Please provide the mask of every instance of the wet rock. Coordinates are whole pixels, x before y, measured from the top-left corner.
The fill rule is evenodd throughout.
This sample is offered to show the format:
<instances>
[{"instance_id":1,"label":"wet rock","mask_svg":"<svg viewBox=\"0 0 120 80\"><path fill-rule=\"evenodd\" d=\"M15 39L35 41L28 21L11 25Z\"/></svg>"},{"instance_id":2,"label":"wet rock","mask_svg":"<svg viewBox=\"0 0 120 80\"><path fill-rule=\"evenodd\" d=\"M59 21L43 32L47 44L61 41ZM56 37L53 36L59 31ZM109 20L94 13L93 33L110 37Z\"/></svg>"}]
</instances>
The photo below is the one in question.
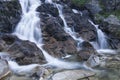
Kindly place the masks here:
<instances>
[{"instance_id":1,"label":"wet rock","mask_svg":"<svg viewBox=\"0 0 120 80\"><path fill-rule=\"evenodd\" d=\"M20 19L21 9L20 5L18 0L13 0L11 1L0 1L0 34L1 32L4 33L11 33L14 29ZM17 6L14 6L15 5Z\"/></svg>"},{"instance_id":2,"label":"wet rock","mask_svg":"<svg viewBox=\"0 0 120 80\"><path fill-rule=\"evenodd\" d=\"M65 41L71 38L67 33L64 32L66 31L64 31L62 26L57 22L55 18L50 18L50 20L49 18L45 27L45 31L51 36L52 36L58 41Z\"/></svg>"},{"instance_id":3,"label":"wet rock","mask_svg":"<svg viewBox=\"0 0 120 80\"><path fill-rule=\"evenodd\" d=\"M82 80L82 78L89 77L95 75L95 73L90 71L80 70L67 70L65 71L59 72L54 75L53 75L52 79L55 80Z\"/></svg>"},{"instance_id":4,"label":"wet rock","mask_svg":"<svg viewBox=\"0 0 120 80\"><path fill-rule=\"evenodd\" d=\"M96 52L92 45L88 42L86 42L84 41L81 45L82 48L83 49L78 52L78 56L82 58L82 60L88 60L89 59L91 55L95 54Z\"/></svg>"},{"instance_id":5,"label":"wet rock","mask_svg":"<svg viewBox=\"0 0 120 80\"><path fill-rule=\"evenodd\" d=\"M21 66L22 65L16 66L14 64L15 67L12 66L12 63L11 66L10 66L14 74L10 77L10 80L40 80L38 79L43 80L41 79L46 80L48 79L46 78L50 78L48 77L52 74L52 70L41 66L36 64L27 65Z\"/></svg>"},{"instance_id":6,"label":"wet rock","mask_svg":"<svg viewBox=\"0 0 120 80\"><path fill-rule=\"evenodd\" d=\"M107 61L105 66L108 68L115 69L120 69L120 61L116 61L112 60L114 61Z\"/></svg>"},{"instance_id":7,"label":"wet rock","mask_svg":"<svg viewBox=\"0 0 120 80\"><path fill-rule=\"evenodd\" d=\"M2 50L9 53L11 57L11 59L15 60L16 61L20 64L25 64L38 63L42 63L46 62L43 54L41 50L33 43L32 42L19 40L16 36L5 34L6 35L2 35L0 38L5 43L3 44L7 46L3 46L4 49Z\"/></svg>"},{"instance_id":8,"label":"wet rock","mask_svg":"<svg viewBox=\"0 0 120 80\"><path fill-rule=\"evenodd\" d=\"M77 49L76 51L76 47L73 41L72 40L62 41L57 42L56 39L54 42L48 43L44 45L44 48L47 52L48 50L48 54L49 52L52 56L60 58L64 57L68 55L76 55Z\"/></svg>"},{"instance_id":9,"label":"wet rock","mask_svg":"<svg viewBox=\"0 0 120 80\"><path fill-rule=\"evenodd\" d=\"M0 59L0 80L8 80L10 76L11 72L9 68L8 64L6 60Z\"/></svg>"},{"instance_id":10,"label":"wet rock","mask_svg":"<svg viewBox=\"0 0 120 80\"><path fill-rule=\"evenodd\" d=\"M109 16L105 19L103 20L106 22L110 24L120 25L120 21L115 15L111 15Z\"/></svg>"},{"instance_id":11,"label":"wet rock","mask_svg":"<svg viewBox=\"0 0 120 80\"><path fill-rule=\"evenodd\" d=\"M7 52L9 52L12 58L13 59L14 59L20 64L24 64L39 63L44 63L45 61L43 60L45 60L44 56L39 48L37 48L37 46L35 44L28 41L23 41L25 42L15 42L8 48Z\"/></svg>"},{"instance_id":12,"label":"wet rock","mask_svg":"<svg viewBox=\"0 0 120 80\"><path fill-rule=\"evenodd\" d=\"M7 46L4 41L0 39L0 51L4 51L4 48Z\"/></svg>"},{"instance_id":13,"label":"wet rock","mask_svg":"<svg viewBox=\"0 0 120 80\"><path fill-rule=\"evenodd\" d=\"M102 9L99 4L99 1L97 0L91 0L89 3L85 4L86 10L87 8L92 15L93 15L98 13L102 11Z\"/></svg>"},{"instance_id":14,"label":"wet rock","mask_svg":"<svg viewBox=\"0 0 120 80\"><path fill-rule=\"evenodd\" d=\"M59 57L60 58L66 56L68 54L75 54L77 50L76 49L76 45L75 45L76 43L69 34L68 34L64 31L63 27L59 22L58 18L50 17L46 17L48 18L42 18L42 20L41 20L43 24L42 30L43 34L43 38L44 44L45 42L44 48L49 54L55 57ZM46 21L45 23L43 19L47 20Z\"/></svg>"},{"instance_id":15,"label":"wet rock","mask_svg":"<svg viewBox=\"0 0 120 80\"><path fill-rule=\"evenodd\" d=\"M111 14L108 18L104 19L103 24L102 22L100 27L103 31L107 32L106 33L109 37L109 42L112 48L120 48L120 21L116 16L112 15Z\"/></svg>"},{"instance_id":16,"label":"wet rock","mask_svg":"<svg viewBox=\"0 0 120 80\"><path fill-rule=\"evenodd\" d=\"M85 63L88 67L92 67L93 68L98 66L102 63L100 63L100 59L98 55L91 55L87 61Z\"/></svg>"},{"instance_id":17,"label":"wet rock","mask_svg":"<svg viewBox=\"0 0 120 80\"><path fill-rule=\"evenodd\" d=\"M81 17L81 14L76 14L72 12L68 11L63 11L65 16L66 21L69 27L71 27L71 29L72 29L76 32L78 33L78 38L80 36L85 40L89 41L94 40L97 38L96 31L95 27L88 21L90 19L89 15L90 16L88 11L86 10L84 10ZM68 8L69 10L69 7Z\"/></svg>"},{"instance_id":18,"label":"wet rock","mask_svg":"<svg viewBox=\"0 0 120 80\"><path fill-rule=\"evenodd\" d=\"M43 4L37 8L37 11L41 13L43 13L54 16L55 17L59 16L59 14L57 8L52 4Z\"/></svg>"}]
</instances>

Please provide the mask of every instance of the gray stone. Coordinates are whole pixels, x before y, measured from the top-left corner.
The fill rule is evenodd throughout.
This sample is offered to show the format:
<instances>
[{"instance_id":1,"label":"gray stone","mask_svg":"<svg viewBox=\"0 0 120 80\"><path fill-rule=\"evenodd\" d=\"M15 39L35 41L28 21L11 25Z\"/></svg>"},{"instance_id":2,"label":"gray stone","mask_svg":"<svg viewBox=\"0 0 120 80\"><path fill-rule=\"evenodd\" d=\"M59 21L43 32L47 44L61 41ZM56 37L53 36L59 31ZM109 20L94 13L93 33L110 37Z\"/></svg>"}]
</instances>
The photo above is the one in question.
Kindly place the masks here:
<instances>
[{"instance_id":1,"label":"gray stone","mask_svg":"<svg viewBox=\"0 0 120 80\"><path fill-rule=\"evenodd\" d=\"M112 15L111 15L109 16L107 17L109 18L104 19L104 21L109 23L110 24L120 25L120 21L116 16Z\"/></svg>"},{"instance_id":2,"label":"gray stone","mask_svg":"<svg viewBox=\"0 0 120 80\"><path fill-rule=\"evenodd\" d=\"M23 77L13 75L10 79L11 80L33 80L33 79L28 77L22 76Z\"/></svg>"},{"instance_id":3,"label":"gray stone","mask_svg":"<svg viewBox=\"0 0 120 80\"><path fill-rule=\"evenodd\" d=\"M8 66L8 64L6 60L4 60L0 59L0 80L3 80L10 75L11 72Z\"/></svg>"},{"instance_id":4,"label":"gray stone","mask_svg":"<svg viewBox=\"0 0 120 80\"><path fill-rule=\"evenodd\" d=\"M89 77L95 75L95 73L90 71L80 70L65 70L67 71L60 72L55 74L52 78L54 80L76 80L81 79L85 77Z\"/></svg>"}]
</instances>

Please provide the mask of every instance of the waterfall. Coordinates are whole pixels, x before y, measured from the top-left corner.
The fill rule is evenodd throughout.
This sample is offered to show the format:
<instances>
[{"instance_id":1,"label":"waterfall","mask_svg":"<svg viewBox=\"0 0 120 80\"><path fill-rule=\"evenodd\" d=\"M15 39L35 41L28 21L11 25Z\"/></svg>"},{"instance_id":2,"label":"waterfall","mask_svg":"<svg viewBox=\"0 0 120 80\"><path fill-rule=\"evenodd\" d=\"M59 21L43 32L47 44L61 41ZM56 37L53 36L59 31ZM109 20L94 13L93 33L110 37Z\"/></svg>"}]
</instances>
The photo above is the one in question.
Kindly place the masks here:
<instances>
[{"instance_id":1,"label":"waterfall","mask_svg":"<svg viewBox=\"0 0 120 80\"><path fill-rule=\"evenodd\" d=\"M48 3L52 4L53 3L52 0L45 0L45 3Z\"/></svg>"},{"instance_id":2,"label":"waterfall","mask_svg":"<svg viewBox=\"0 0 120 80\"><path fill-rule=\"evenodd\" d=\"M40 23L39 13L36 10L37 7L41 5L41 1L39 0L20 0L20 3L22 7L22 18L18 24L16 28L14 33L13 34L17 35L20 39L24 40L28 40L35 43L40 49L43 53L48 63L45 65L50 65L62 68L72 69L73 68L83 67L80 63L74 62L66 62L53 57L50 55L42 48L43 44L42 39L42 35ZM45 2L52 3L52 1L50 0L45 0L47 1ZM65 22L64 20L65 27L66 26L67 28L67 24ZM70 30L69 30L67 31L72 31Z\"/></svg>"},{"instance_id":3,"label":"waterfall","mask_svg":"<svg viewBox=\"0 0 120 80\"><path fill-rule=\"evenodd\" d=\"M98 25L96 25L90 20L88 21L95 27L97 31L97 35L98 39L97 38L98 45L96 42L92 42L92 46L93 45L95 49L107 49L108 47L108 45L105 34L98 28Z\"/></svg>"},{"instance_id":4,"label":"waterfall","mask_svg":"<svg viewBox=\"0 0 120 80\"><path fill-rule=\"evenodd\" d=\"M83 42L84 41L81 37L77 37L77 33L75 32L68 26L62 11L63 10L63 6L59 4L54 4L56 5L59 12L59 15L61 19L62 19L64 24L64 28L65 32L69 34L77 43L77 47L78 51L80 48L79 44Z\"/></svg>"}]
</instances>

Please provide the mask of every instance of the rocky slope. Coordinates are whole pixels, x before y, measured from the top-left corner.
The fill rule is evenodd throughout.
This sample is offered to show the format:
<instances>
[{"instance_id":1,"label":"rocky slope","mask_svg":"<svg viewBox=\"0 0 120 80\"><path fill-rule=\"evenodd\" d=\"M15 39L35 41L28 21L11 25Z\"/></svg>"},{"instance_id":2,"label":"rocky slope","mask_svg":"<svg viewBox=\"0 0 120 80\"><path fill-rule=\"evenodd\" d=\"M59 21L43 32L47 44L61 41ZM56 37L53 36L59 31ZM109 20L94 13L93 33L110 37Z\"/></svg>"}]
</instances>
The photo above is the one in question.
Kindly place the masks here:
<instances>
[{"instance_id":1,"label":"rocky slope","mask_svg":"<svg viewBox=\"0 0 120 80\"><path fill-rule=\"evenodd\" d=\"M53 1L62 5L63 7L63 14L68 25L71 28L76 32L77 37L83 37L81 38L85 41L78 46L83 48L79 50L77 50L77 41L74 40L69 34L65 32L64 28L64 24L62 20L59 15L59 12L56 6L52 4L47 3L46 5L45 0L40 0L42 1L42 5L37 8L38 13L39 11L39 16L41 20L40 24L38 25L41 25L43 41L44 45L43 47L48 53L54 57L61 59L63 59L69 61L86 61L90 60L90 57L94 55L94 54L100 57L105 58L101 55L98 55L97 52L89 42L96 41L98 38L96 28L88 21L91 20L95 23L99 25L99 29L101 29L107 36L107 40L109 44L109 48L112 49L120 49L120 1L118 0L80 0L59 0L61 1L53 0ZM16 62L21 65L34 64L32 63L42 64L46 63L46 61L42 52L34 43L28 41L24 41L17 38L17 37L11 34L14 32L15 28L20 20L21 16L21 7L18 1L19 0L13 0L7 1L1 0L0 3L0 52L6 52L9 54L9 58L12 60L16 61ZM110 55L109 57L107 57L111 59L107 59L106 62L108 61L108 65L104 65L109 67L114 63L113 58L112 60ZM68 71L63 71L63 74L62 72L54 75L53 78L55 80L56 78L57 80L59 75L63 75ZM119 62L119 54L116 59L116 56L115 58L116 63ZM72 55L72 56L68 58L64 58L68 55ZM52 73L46 72L46 69L45 72L46 76L47 75ZM76 12L72 9L76 9L80 12ZM71 71L72 73L76 73L78 71ZM36 76L35 74L41 72L37 72L31 77ZM109 64L109 60L113 61L113 62ZM115 64L113 65L118 65L117 69L120 65L119 64ZM81 80L81 76L77 78ZM15 76L11 77L15 79ZM89 75L87 76L92 76L93 75ZM1 75L0 73L0 77L1 79ZM76 77L75 75L75 80L76 80ZM86 76L82 77L82 78L86 77ZM1 62L0 62L0 63L5 64ZM6 62L5 65L7 65ZM57 77L55 76L58 75ZM64 80L66 79L61 79Z\"/></svg>"}]
</instances>

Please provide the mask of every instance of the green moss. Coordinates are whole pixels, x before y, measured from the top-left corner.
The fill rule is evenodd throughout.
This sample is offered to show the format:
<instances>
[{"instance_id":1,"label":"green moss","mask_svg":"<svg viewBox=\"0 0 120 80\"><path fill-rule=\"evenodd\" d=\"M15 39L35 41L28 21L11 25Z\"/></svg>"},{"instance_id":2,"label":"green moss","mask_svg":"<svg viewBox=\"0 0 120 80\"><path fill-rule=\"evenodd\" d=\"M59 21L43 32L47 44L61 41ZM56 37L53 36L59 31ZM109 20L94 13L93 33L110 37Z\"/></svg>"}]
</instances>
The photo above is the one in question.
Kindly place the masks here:
<instances>
[{"instance_id":1,"label":"green moss","mask_svg":"<svg viewBox=\"0 0 120 80\"><path fill-rule=\"evenodd\" d=\"M120 18L120 10L114 10L116 11L106 12L102 12L101 15L106 18L107 17L110 15L115 15L119 20Z\"/></svg>"},{"instance_id":2,"label":"green moss","mask_svg":"<svg viewBox=\"0 0 120 80\"><path fill-rule=\"evenodd\" d=\"M99 0L99 4L102 9L103 9L102 13L100 13L100 15L106 18L107 17L110 15L114 15L119 18L117 19L120 19L120 10L106 10L105 4L102 3L104 3L103 0Z\"/></svg>"},{"instance_id":3,"label":"green moss","mask_svg":"<svg viewBox=\"0 0 120 80\"><path fill-rule=\"evenodd\" d=\"M119 30L116 34L116 36L120 37L120 32Z\"/></svg>"},{"instance_id":4,"label":"green moss","mask_svg":"<svg viewBox=\"0 0 120 80\"><path fill-rule=\"evenodd\" d=\"M78 6L83 5L89 1L90 0L71 0L73 4L74 4Z\"/></svg>"}]
</instances>

